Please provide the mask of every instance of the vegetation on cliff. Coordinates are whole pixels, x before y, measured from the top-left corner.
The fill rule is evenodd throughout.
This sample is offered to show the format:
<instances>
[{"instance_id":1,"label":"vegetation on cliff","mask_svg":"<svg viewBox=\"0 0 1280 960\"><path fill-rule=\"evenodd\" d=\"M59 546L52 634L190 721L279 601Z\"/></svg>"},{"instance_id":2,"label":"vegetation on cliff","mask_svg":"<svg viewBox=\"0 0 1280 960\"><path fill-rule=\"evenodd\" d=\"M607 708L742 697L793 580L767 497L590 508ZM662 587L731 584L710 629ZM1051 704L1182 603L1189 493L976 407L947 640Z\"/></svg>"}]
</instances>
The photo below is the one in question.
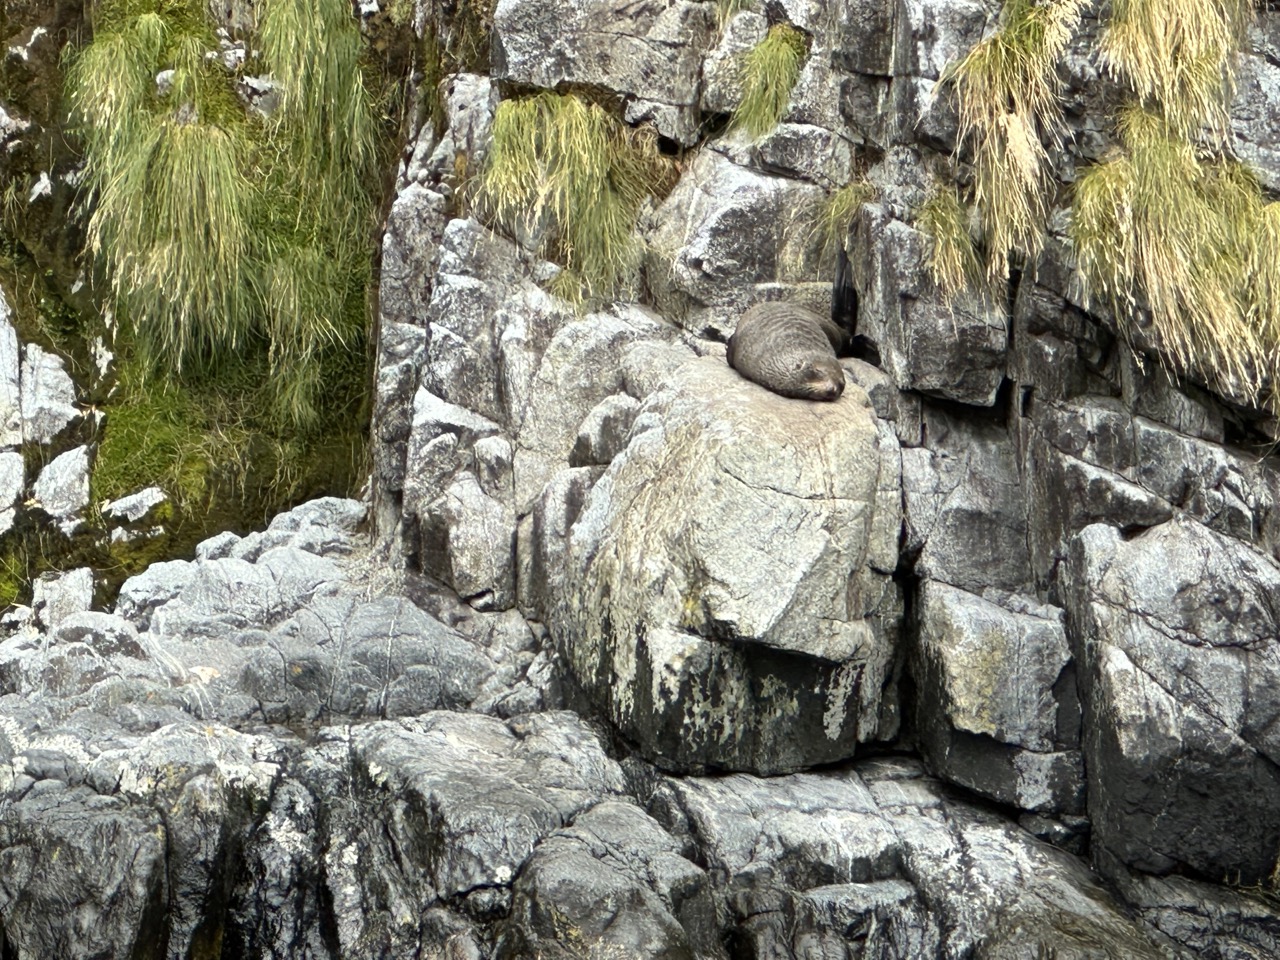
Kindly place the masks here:
<instances>
[{"instance_id":1,"label":"vegetation on cliff","mask_svg":"<svg viewBox=\"0 0 1280 960\"><path fill-rule=\"evenodd\" d=\"M770 27L765 38L744 57L740 70L741 100L731 119L731 125L757 140L775 129L785 113L807 52L807 41L804 33L787 23L779 23Z\"/></svg>"},{"instance_id":2,"label":"vegetation on cliff","mask_svg":"<svg viewBox=\"0 0 1280 960\"><path fill-rule=\"evenodd\" d=\"M628 127L603 107L576 96L543 92L529 97L502 101L496 112L488 156L476 188L475 202L481 213L507 233L533 239L540 253L565 266L553 283L553 292L576 303L601 298L632 285L641 254L634 229L637 212L646 198L666 191L675 177L673 164L659 153L652 129Z\"/></svg>"},{"instance_id":3,"label":"vegetation on cliff","mask_svg":"<svg viewBox=\"0 0 1280 960\"><path fill-rule=\"evenodd\" d=\"M1280 286L1280 206L1267 203L1253 174L1226 152L1236 57L1252 15L1252 4L1244 0L1115 0L1099 43L1099 61L1111 77L1134 91L1135 101L1116 113L1117 146L1100 162L1084 169L1075 184L1069 233L1085 295L1108 305L1125 335L1149 318L1157 345L1181 369L1194 369L1226 393L1275 406L1280 373L1280 315L1273 292ZM1042 246L1047 216L1057 197L1048 151L1063 146L1058 67L1082 10L1079 0L1039 4L1026 0L1005 0L1000 29L946 71L943 79L954 85L959 98L961 143L972 151L973 179L971 198L980 224L989 281L1006 279L1010 253L1033 263ZM932 274L949 295L974 284L968 261L965 208L943 189L918 211L918 223L933 239Z\"/></svg>"},{"instance_id":4,"label":"vegetation on cliff","mask_svg":"<svg viewBox=\"0 0 1280 960\"><path fill-rule=\"evenodd\" d=\"M972 201L978 210L986 252L986 270L991 281L1008 278L1011 251L1032 260L1042 249L1046 221L1052 199L1048 146L1061 146L1063 134L1057 68L1084 6L1083 0L1059 0L1039 5L1032 0L1005 0L1000 29L947 69L941 81L953 84L959 97L960 141L971 147L973 168Z\"/></svg>"}]
</instances>

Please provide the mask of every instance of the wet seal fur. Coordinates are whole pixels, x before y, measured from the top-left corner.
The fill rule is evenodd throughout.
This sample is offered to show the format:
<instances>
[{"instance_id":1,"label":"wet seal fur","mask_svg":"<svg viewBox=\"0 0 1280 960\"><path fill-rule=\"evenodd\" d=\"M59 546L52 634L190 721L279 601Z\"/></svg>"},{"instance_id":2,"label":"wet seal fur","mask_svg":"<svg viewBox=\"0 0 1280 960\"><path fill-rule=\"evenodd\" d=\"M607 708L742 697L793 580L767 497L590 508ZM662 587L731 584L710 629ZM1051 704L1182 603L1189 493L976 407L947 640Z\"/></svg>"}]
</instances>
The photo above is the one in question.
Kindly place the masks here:
<instances>
[{"instance_id":1,"label":"wet seal fur","mask_svg":"<svg viewBox=\"0 0 1280 960\"><path fill-rule=\"evenodd\" d=\"M744 313L728 343L727 358L729 365L745 378L783 396L814 401L836 401L845 388L845 374L837 359L837 352L844 344L844 334L836 324L807 309L792 304L770 302L754 305Z\"/></svg>"}]
</instances>

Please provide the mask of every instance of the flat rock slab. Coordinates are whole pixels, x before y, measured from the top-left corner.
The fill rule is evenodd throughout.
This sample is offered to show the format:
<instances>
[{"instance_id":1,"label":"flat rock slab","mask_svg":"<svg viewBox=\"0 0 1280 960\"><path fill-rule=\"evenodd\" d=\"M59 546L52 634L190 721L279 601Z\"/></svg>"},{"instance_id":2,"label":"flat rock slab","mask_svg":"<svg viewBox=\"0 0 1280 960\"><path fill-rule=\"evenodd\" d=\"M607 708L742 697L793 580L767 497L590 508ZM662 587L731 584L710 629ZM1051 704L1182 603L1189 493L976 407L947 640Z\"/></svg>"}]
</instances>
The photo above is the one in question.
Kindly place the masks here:
<instances>
[{"instance_id":1,"label":"flat rock slab","mask_svg":"<svg viewBox=\"0 0 1280 960\"><path fill-rule=\"evenodd\" d=\"M743 379L718 359L704 358L681 367L669 388L649 397L637 417L630 444L596 483L568 536L567 587L552 610L552 632L581 684L621 732L659 763L678 769L722 768L777 772L848 757L858 742L883 737L882 702L891 692L900 599L891 578L901 515L897 445L886 440L863 392L854 386L836 403L812 403L779 397Z\"/></svg>"}]
</instances>

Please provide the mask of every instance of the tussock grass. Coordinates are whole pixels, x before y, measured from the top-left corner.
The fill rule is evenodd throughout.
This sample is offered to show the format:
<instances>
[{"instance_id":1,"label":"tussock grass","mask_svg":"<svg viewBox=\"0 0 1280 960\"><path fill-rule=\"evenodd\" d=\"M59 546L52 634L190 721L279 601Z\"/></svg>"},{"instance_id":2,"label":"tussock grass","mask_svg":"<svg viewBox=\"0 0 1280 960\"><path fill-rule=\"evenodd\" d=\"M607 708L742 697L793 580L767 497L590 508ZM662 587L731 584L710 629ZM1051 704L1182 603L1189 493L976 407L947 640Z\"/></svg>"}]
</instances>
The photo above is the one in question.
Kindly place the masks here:
<instances>
[{"instance_id":1,"label":"tussock grass","mask_svg":"<svg viewBox=\"0 0 1280 960\"><path fill-rule=\"evenodd\" d=\"M1276 407L1280 368L1280 305L1274 297L1280 290L1280 204L1266 204L1254 176L1238 161L1200 157L1175 123L1158 114L1133 106L1119 118L1123 152L1087 171L1077 184L1070 233L1087 294L1107 301L1124 327L1143 306L1150 312L1151 323L1162 347L1180 368L1197 368L1216 388Z\"/></svg>"},{"instance_id":2,"label":"tussock grass","mask_svg":"<svg viewBox=\"0 0 1280 960\"><path fill-rule=\"evenodd\" d=\"M1100 43L1100 59L1105 69L1117 79L1130 85L1147 108L1161 110L1170 126L1184 137L1196 134L1203 125L1221 137L1228 133L1229 107L1234 90L1234 60L1252 16L1252 0L1113 0L1111 17Z\"/></svg>"},{"instance_id":3,"label":"tussock grass","mask_svg":"<svg viewBox=\"0 0 1280 960\"><path fill-rule=\"evenodd\" d=\"M943 82L954 84L960 98L960 139L972 145L975 181L973 199L979 214L988 252L986 268L992 280L1008 278L1008 252L1012 250L1032 259L1041 251L1052 186L1045 141L1054 146L1061 143L1062 122L1056 69L1084 7L1084 0L1054 0L1039 4L1031 0L1004 0L1001 28L944 73Z\"/></svg>"},{"instance_id":4,"label":"tussock grass","mask_svg":"<svg viewBox=\"0 0 1280 960\"><path fill-rule=\"evenodd\" d=\"M864 179L855 179L842 187L826 193L809 213L810 235L819 245L819 269L825 274L834 263L834 258L838 248L844 244L854 216L861 205L875 196L875 188Z\"/></svg>"},{"instance_id":5,"label":"tussock grass","mask_svg":"<svg viewBox=\"0 0 1280 960\"><path fill-rule=\"evenodd\" d=\"M663 192L674 178L674 166L659 153L652 131L630 129L598 105L571 95L540 93L531 97L501 102L496 112L490 149L476 189L475 203L478 210L507 232L536 239L540 254L557 260L567 269L556 279L555 292L575 302L604 296L632 283L641 252L633 229L640 204L649 196Z\"/></svg>"},{"instance_id":6,"label":"tussock grass","mask_svg":"<svg viewBox=\"0 0 1280 960\"><path fill-rule=\"evenodd\" d=\"M764 40L745 55L740 71L742 98L730 121L731 128L742 130L755 140L763 137L775 128L784 115L807 52L807 41L803 32L785 22L771 26Z\"/></svg>"},{"instance_id":7,"label":"tussock grass","mask_svg":"<svg viewBox=\"0 0 1280 960\"><path fill-rule=\"evenodd\" d=\"M969 217L954 187L939 187L933 191L917 212L916 226L930 239L929 269L931 277L943 295L949 299L968 288L979 288L983 283L984 271L968 225Z\"/></svg>"},{"instance_id":8,"label":"tussock grass","mask_svg":"<svg viewBox=\"0 0 1280 960\"><path fill-rule=\"evenodd\" d=\"M103 0L95 9L94 40L68 64L68 95L86 150L87 247L101 265L141 365L164 377L194 371L203 377L255 350L267 353L273 428L317 428L325 418L318 401L324 366L342 362L342 353L362 350L379 164L380 123L362 71L359 27L346 0L265 0L259 6L258 48L280 91L281 106L268 122L249 115L234 93L233 76L208 51L217 49L203 0ZM174 70L168 93L158 93L154 77L163 69Z\"/></svg>"},{"instance_id":9,"label":"tussock grass","mask_svg":"<svg viewBox=\"0 0 1280 960\"><path fill-rule=\"evenodd\" d=\"M307 193L306 202L322 205L324 219L341 220L343 210L359 204L377 170L378 123L360 66L362 40L348 0L271 0L263 5L259 20L262 56L280 93L280 107L271 119L278 140L294 148L289 156L294 178Z\"/></svg>"},{"instance_id":10,"label":"tussock grass","mask_svg":"<svg viewBox=\"0 0 1280 960\"><path fill-rule=\"evenodd\" d=\"M111 263L110 281L117 301L126 302L144 348L151 355L168 357L176 370L221 350L233 350L244 344L252 314L252 290L248 275L251 238L248 233L254 190L240 172L244 148L236 132L203 123L185 123L166 117L137 125L133 139L119 154L117 167L99 178L98 203L87 230L88 249Z\"/></svg>"}]
</instances>

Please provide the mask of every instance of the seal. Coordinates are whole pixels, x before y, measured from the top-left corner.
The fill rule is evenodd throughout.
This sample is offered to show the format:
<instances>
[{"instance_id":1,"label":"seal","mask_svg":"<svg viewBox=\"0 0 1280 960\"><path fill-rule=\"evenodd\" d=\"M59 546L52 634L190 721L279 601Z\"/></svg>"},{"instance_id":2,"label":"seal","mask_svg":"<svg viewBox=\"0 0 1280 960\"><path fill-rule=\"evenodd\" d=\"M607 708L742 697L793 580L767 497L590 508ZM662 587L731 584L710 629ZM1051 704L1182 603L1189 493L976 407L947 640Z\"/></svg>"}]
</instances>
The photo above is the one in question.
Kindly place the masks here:
<instances>
[{"instance_id":1,"label":"seal","mask_svg":"<svg viewBox=\"0 0 1280 960\"><path fill-rule=\"evenodd\" d=\"M727 358L729 365L745 378L783 396L807 400L836 401L845 388L845 375L835 354L844 344L844 334L836 324L807 309L792 304L769 302L752 306L744 313L728 343Z\"/></svg>"}]
</instances>

